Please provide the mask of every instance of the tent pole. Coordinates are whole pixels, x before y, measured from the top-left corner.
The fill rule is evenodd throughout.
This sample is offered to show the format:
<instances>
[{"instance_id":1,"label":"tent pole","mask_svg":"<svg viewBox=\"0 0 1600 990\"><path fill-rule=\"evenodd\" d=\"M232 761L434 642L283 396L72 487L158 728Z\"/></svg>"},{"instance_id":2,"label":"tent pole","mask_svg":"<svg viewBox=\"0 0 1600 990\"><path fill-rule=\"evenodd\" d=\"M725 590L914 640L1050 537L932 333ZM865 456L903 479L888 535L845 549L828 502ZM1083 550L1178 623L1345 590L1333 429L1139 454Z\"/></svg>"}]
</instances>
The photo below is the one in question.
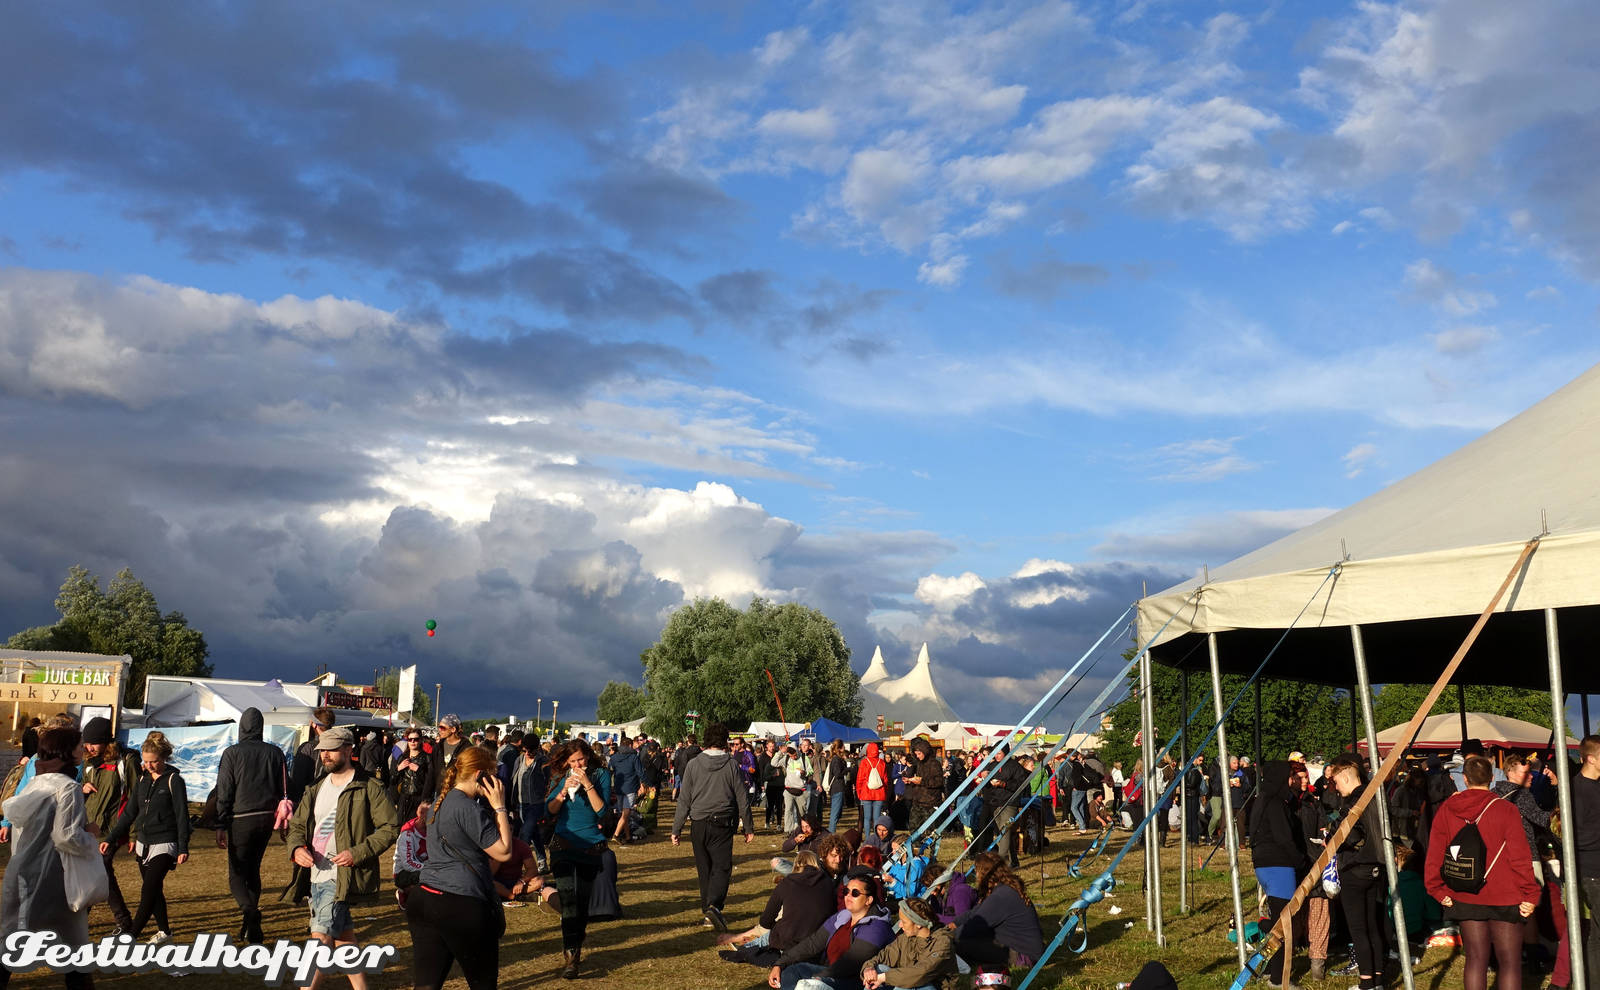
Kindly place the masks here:
<instances>
[{"instance_id":1,"label":"tent pole","mask_svg":"<svg viewBox=\"0 0 1600 990\"><path fill-rule=\"evenodd\" d=\"M1151 921L1157 945L1164 948L1166 944L1164 932L1160 844L1160 833L1153 819L1146 834L1146 843L1150 850L1151 868L1149 883L1149 894L1151 905ZM1144 737L1146 750L1150 755L1147 764L1147 780L1156 780L1153 764L1157 750L1155 743L1154 709L1151 660L1147 650L1141 661L1141 678L1146 687L1144 709ZM1147 786L1146 793L1154 797L1151 788Z\"/></svg>"},{"instance_id":2,"label":"tent pole","mask_svg":"<svg viewBox=\"0 0 1600 990\"><path fill-rule=\"evenodd\" d=\"M1467 708L1465 684L1458 682L1456 686L1461 735L1463 750L1469 737L1469 732L1467 720Z\"/></svg>"},{"instance_id":3,"label":"tent pole","mask_svg":"<svg viewBox=\"0 0 1600 990\"><path fill-rule=\"evenodd\" d=\"M1152 785L1153 755L1151 721L1149 673L1141 659L1138 667L1140 682L1140 757L1143 768L1143 783L1141 789L1142 804L1145 818L1149 818L1153 805ZM1145 864L1144 880L1145 918L1147 929L1153 932L1155 927L1154 880L1155 873L1154 854L1154 821L1146 823L1143 848Z\"/></svg>"},{"instance_id":4,"label":"tent pole","mask_svg":"<svg viewBox=\"0 0 1600 990\"><path fill-rule=\"evenodd\" d=\"M1582 914L1573 812L1570 759L1567 748L1566 701L1561 663L1556 610L1547 607L1545 618L1553 726L1556 737L1556 762L1558 777L1558 805L1561 817L1562 887L1567 916L1571 976L1568 990L1585 990L1588 975L1585 971L1586 958L1582 928Z\"/></svg>"},{"instance_id":5,"label":"tent pole","mask_svg":"<svg viewBox=\"0 0 1600 990\"><path fill-rule=\"evenodd\" d=\"M1589 696L1585 694L1581 696L1581 710L1584 734L1586 736L1592 734L1591 726L1589 700Z\"/></svg>"},{"instance_id":6,"label":"tent pole","mask_svg":"<svg viewBox=\"0 0 1600 990\"><path fill-rule=\"evenodd\" d=\"M1386 872L1393 911L1401 972L1406 990L1415 990L1413 967L1409 937L1404 911L1398 889L1398 867L1395 856L1395 845L1391 828L1386 797L1377 801L1380 822L1384 838ZM1373 773L1377 774L1381 766L1376 726L1373 712L1371 687L1362 634L1360 625L1351 625L1350 629L1362 711Z\"/></svg>"},{"instance_id":7,"label":"tent pole","mask_svg":"<svg viewBox=\"0 0 1600 990\"><path fill-rule=\"evenodd\" d=\"M1261 679L1257 678L1254 685L1254 757L1258 779L1263 762L1262 719L1262 692Z\"/></svg>"},{"instance_id":8,"label":"tent pole","mask_svg":"<svg viewBox=\"0 0 1600 990\"><path fill-rule=\"evenodd\" d=\"M1191 811L1189 802L1199 795L1190 795L1187 789L1187 778L1191 757L1189 751L1189 734L1186 726L1180 739L1180 786L1179 793L1182 809L1179 842L1179 906L1180 914L1186 915L1189 910L1189 838L1188 833ZM1189 673L1185 668L1181 673L1181 711L1186 714L1190 711Z\"/></svg>"},{"instance_id":9,"label":"tent pole","mask_svg":"<svg viewBox=\"0 0 1600 990\"><path fill-rule=\"evenodd\" d=\"M1248 966L1244 915L1240 884L1238 840L1230 787L1223 786L1222 794L1225 834L1230 872L1230 883L1233 907L1237 952L1241 970ZM1216 634L1210 633L1208 640L1214 709L1217 721L1216 734L1220 765L1226 769L1229 760L1224 727L1225 715Z\"/></svg>"}]
</instances>

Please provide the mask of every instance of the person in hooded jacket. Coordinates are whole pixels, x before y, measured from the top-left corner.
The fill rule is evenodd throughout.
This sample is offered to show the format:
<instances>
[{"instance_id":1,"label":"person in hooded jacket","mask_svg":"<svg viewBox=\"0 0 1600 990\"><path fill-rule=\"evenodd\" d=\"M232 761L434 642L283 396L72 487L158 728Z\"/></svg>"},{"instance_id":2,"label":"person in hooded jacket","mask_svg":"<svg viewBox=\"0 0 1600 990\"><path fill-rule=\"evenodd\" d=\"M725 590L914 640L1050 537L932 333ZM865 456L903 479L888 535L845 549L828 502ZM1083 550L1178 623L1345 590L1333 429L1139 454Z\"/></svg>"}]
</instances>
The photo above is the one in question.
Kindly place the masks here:
<instances>
[{"instance_id":1,"label":"person in hooded jacket","mask_svg":"<svg viewBox=\"0 0 1600 990\"><path fill-rule=\"evenodd\" d=\"M114 741L109 720L103 717L95 717L86 722L83 731L84 760L80 774L87 818L95 835L108 835L133 784L139 777L139 761L136 754L122 751ZM119 847L111 846L103 856L108 885L108 907L117 926L124 930L132 929L132 916L126 904L113 866Z\"/></svg>"},{"instance_id":2,"label":"person in hooded jacket","mask_svg":"<svg viewBox=\"0 0 1600 990\"><path fill-rule=\"evenodd\" d=\"M264 942L259 904L262 889L261 864L271 837L278 803L288 795L287 764L283 750L263 740L263 714L253 706L242 713L238 723L238 741L225 749L221 757L216 786L216 839L218 847L227 850L229 888L243 916L239 939L252 945Z\"/></svg>"},{"instance_id":3,"label":"person in hooded jacket","mask_svg":"<svg viewBox=\"0 0 1600 990\"><path fill-rule=\"evenodd\" d=\"M940 872L936 863L929 863L928 872L938 874L930 883L927 890L929 900L938 916L940 925L951 925L956 918L971 910L977 903L977 894L968 882L964 871L954 868Z\"/></svg>"},{"instance_id":4,"label":"person in hooded jacket","mask_svg":"<svg viewBox=\"0 0 1600 990\"><path fill-rule=\"evenodd\" d=\"M856 778L856 792L861 808L861 829L865 833L870 831L886 807L892 782L890 769L879 753L879 746L876 742L867 744L864 755L857 765Z\"/></svg>"},{"instance_id":5,"label":"person in hooded jacket","mask_svg":"<svg viewBox=\"0 0 1600 990\"><path fill-rule=\"evenodd\" d=\"M683 773L671 836L672 845L678 845L685 820L692 820L691 839L699 882L701 905L706 922L721 933L729 930L722 914L731 878L733 837L742 822L746 844L754 841L753 819L738 768L727 750L728 732L725 724L713 723L706 729L706 748L688 764Z\"/></svg>"},{"instance_id":6,"label":"person in hooded jacket","mask_svg":"<svg viewBox=\"0 0 1600 990\"><path fill-rule=\"evenodd\" d=\"M758 921L758 928L726 941L738 947L719 953L724 960L770 968L790 948L814 932L837 912L837 878L822 868L819 857L811 851L803 851L795 857L794 871L780 880L774 888ZM766 929L765 937L759 936L759 929Z\"/></svg>"},{"instance_id":7,"label":"person in hooded jacket","mask_svg":"<svg viewBox=\"0 0 1600 990\"><path fill-rule=\"evenodd\" d=\"M1467 789L1452 795L1439 808L1431 824L1424 878L1429 894L1443 906L1446 919L1459 926L1465 958L1463 990L1486 990L1491 952L1497 962L1499 990L1521 990L1523 921L1531 915L1539 899L1539 886L1532 870L1532 861L1522 820L1515 805L1490 790L1496 769L1486 757L1469 754L1462 766ZM1458 833L1469 823L1475 823L1488 857L1483 888L1475 893L1456 890L1446 884L1440 872L1447 852Z\"/></svg>"},{"instance_id":8,"label":"person in hooded jacket","mask_svg":"<svg viewBox=\"0 0 1600 990\"><path fill-rule=\"evenodd\" d=\"M1271 924L1275 924L1290 901L1308 865L1303 829L1297 813L1291 782L1298 780L1297 771L1288 761L1273 760L1263 763L1257 799L1252 809L1249 838L1257 883L1266 896L1267 912ZM1285 973L1285 954L1280 952L1269 962L1267 972L1270 982L1289 986Z\"/></svg>"},{"instance_id":9,"label":"person in hooded jacket","mask_svg":"<svg viewBox=\"0 0 1600 990\"><path fill-rule=\"evenodd\" d=\"M1350 934L1361 990L1374 990L1382 985L1389 925L1380 908L1387 889L1383 874L1384 840L1379 805L1373 800L1336 851L1337 872L1340 880L1340 903ZM1347 751L1328 765L1326 773L1342 800L1339 818L1345 817L1355 804L1365 783L1363 761Z\"/></svg>"},{"instance_id":10,"label":"person in hooded jacket","mask_svg":"<svg viewBox=\"0 0 1600 990\"><path fill-rule=\"evenodd\" d=\"M942 760L937 757L931 744L926 738L918 737L910 744L911 762L906 780L907 786L906 796L909 807L909 829L914 832L922 826L937 808L944 795L944 773Z\"/></svg>"},{"instance_id":11,"label":"person in hooded jacket","mask_svg":"<svg viewBox=\"0 0 1600 990\"><path fill-rule=\"evenodd\" d=\"M802 980L815 980L831 990L859 990L862 986L862 969L878 952L894 940L893 925L882 909L884 897L879 879L865 870L857 869L848 874L845 884L845 906L781 956L769 972L768 985L775 990L794 990Z\"/></svg>"},{"instance_id":12,"label":"person in hooded jacket","mask_svg":"<svg viewBox=\"0 0 1600 990\"><path fill-rule=\"evenodd\" d=\"M12 827L13 850L0 890L0 944L8 944L12 935L21 932L52 932L63 946L75 947L89 944L88 903L75 910L69 903L65 880L66 863L70 858L90 869L98 868L99 851L86 816L83 794L77 779L77 755L81 735L76 728L49 726L38 730L32 786L4 801L4 812ZM68 988L88 988L94 985L90 973L67 971L63 981ZM0 988L9 984L10 972L0 966Z\"/></svg>"}]
</instances>

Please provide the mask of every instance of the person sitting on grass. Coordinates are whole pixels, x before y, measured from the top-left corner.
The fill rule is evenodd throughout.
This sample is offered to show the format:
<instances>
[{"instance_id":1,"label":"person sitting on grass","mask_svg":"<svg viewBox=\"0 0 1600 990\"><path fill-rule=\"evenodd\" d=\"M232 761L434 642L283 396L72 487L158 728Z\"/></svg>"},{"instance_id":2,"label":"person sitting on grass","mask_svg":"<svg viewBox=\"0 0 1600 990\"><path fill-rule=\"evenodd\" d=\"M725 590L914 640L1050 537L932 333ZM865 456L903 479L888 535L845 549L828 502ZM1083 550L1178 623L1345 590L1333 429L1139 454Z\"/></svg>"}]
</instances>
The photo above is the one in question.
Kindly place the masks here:
<instances>
[{"instance_id":1,"label":"person sitting on grass","mask_svg":"<svg viewBox=\"0 0 1600 990\"><path fill-rule=\"evenodd\" d=\"M926 856L913 855L906 837L902 834L893 840L891 855L882 868L883 879L888 889L890 898L896 901L912 896L918 892L929 860Z\"/></svg>"},{"instance_id":2,"label":"person sitting on grass","mask_svg":"<svg viewBox=\"0 0 1600 990\"><path fill-rule=\"evenodd\" d=\"M492 878L495 891L506 908L520 906L522 896L529 893L538 893L544 903L559 911L556 888L546 883L538 871L537 858L531 845L520 839L513 838L511 858L505 862L496 864Z\"/></svg>"},{"instance_id":3,"label":"person sitting on grass","mask_svg":"<svg viewBox=\"0 0 1600 990\"><path fill-rule=\"evenodd\" d=\"M978 902L974 908L957 917L951 927L955 929L957 954L971 965L1030 967L1043 953L1044 945L1037 912L1027 896L1025 883L1008 867L1005 856L996 852L986 852L977 857L974 866L974 881Z\"/></svg>"},{"instance_id":4,"label":"person sitting on grass","mask_svg":"<svg viewBox=\"0 0 1600 990\"><path fill-rule=\"evenodd\" d=\"M850 873L845 886L846 907L828 918L822 925L783 954L769 971L768 984L774 990L794 990L802 980L813 980L830 990L862 990L861 972L864 965L894 938L892 925L881 909L882 891L876 877L857 868Z\"/></svg>"},{"instance_id":5,"label":"person sitting on grass","mask_svg":"<svg viewBox=\"0 0 1600 990\"><path fill-rule=\"evenodd\" d=\"M935 990L956 973L953 935L949 930L937 928L931 904L920 898L907 898L899 904L900 935L871 958L861 972L864 990Z\"/></svg>"},{"instance_id":6,"label":"person sitting on grass","mask_svg":"<svg viewBox=\"0 0 1600 990\"><path fill-rule=\"evenodd\" d=\"M1088 809L1088 815L1092 828L1105 829L1112 827L1114 820L1111 811L1107 808L1103 792L1097 791L1090 794Z\"/></svg>"},{"instance_id":7,"label":"person sitting on grass","mask_svg":"<svg viewBox=\"0 0 1600 990\"><path fill-rule=\"evenodd\" d=\"M926 871L937 875L929 884L927 895L941 925L951 925L957 917L971 910L977 903L976 893L967 880L965 873L954 868L941 871L936 863L930 862Z\"/></svg>"},{"instance_id":8,"label":"person sitting on grass","mask_svg":"<svg viewBox=\"0 0 1600 990\"><path fill-rule=\"evenodd\" d=\"M863 839L862 848L875 847L886 856L891 846L894 835L893 819L886 811L878 815L873 826L872 832Z\"/></svg>"},{"instance_id":9,"label":"person sitting on grass","mask_svg":"<svg viewBox=\"0 0 1600 990\"><path fill-rule=\"evenodd\" d=\"M795 856L793 872L778 880L755 927L737 935L718 936L718 944L733 947L718 953L723 960L772 967L785 951L816 930L838 910L835 894L836 881L821 865L815 853L805 849Z\"/></svg>"},{"instance_id":10,"label":"person sitting on grass","mask_svg":"<svg viewBox=\"0 0 1600 990\"><path fill-rule=\"evenodd\" d=\"M816 852L816 844L830 833L820 827L820 818L809 814L802 817L796 829L786 837L782 847L783 852L787 853L808 849Z\"/></svg>"},{"instance_id":11,"label":"person sitting on grass","mask_svg":"<svg viewBox=\"0 0 1600 990\"><path fill-rule=\"evenodd\" d=\"M416 815L402 825L395 847L393 862L393 877L398 905L404 910L410 890L420 882L420 874L427 861L426 833L427 829L427 817L431 809L431 802L424 800L417 808Z\"/></svg>"}]
</instances>

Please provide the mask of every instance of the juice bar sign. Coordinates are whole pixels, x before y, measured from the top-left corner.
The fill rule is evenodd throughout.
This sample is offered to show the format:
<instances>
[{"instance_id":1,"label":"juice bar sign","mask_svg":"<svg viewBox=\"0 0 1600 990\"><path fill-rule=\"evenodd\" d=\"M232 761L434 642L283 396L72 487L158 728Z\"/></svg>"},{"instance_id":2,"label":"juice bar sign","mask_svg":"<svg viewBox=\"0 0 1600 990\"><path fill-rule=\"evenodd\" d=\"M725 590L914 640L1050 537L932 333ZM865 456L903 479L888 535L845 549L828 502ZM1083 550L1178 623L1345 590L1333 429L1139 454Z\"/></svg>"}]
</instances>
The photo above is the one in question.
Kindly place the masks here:
<instances>
[{"instance_id":1,"label":"juice bar sign","mask_svg":"<svg viewBox=\"0 0 1600 990\"><path fill-rule=\"evenodd\" d=\"M117 705L119 701L118 667L37 666L27 665L21 669L20 684L8 677L0 685L0 701L60 705Z\"/></svg>"}]
</instances>

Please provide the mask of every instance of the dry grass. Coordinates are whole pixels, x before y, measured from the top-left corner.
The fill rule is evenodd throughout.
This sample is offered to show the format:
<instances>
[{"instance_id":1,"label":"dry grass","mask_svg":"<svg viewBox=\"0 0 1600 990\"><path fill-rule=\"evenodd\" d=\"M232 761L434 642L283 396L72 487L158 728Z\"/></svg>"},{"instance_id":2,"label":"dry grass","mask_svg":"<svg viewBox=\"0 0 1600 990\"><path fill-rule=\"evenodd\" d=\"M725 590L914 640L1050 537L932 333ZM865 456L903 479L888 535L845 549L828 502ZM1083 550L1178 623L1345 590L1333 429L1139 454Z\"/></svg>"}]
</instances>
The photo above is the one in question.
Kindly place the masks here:
<instances>
[{"instance_id":1,"label":"dry grass","mask_svg":"<svg viewBox=\"0 0 1600 990\"><path fill-rule=\"evenodd\" d=\"M750 990L765 986L765 971L719 961L710 930L701 927L695 874L688 842L675 849L659 834L644 843L618 848L625 920L591 926L582 984L600 988L646 988L650 990ZM1131 978L1147 959L1161 959L1185 990L1228 987L1238 970L1233 946L1226 939L1231 907L1224 853L1194 881L1190 915L1178 917L1174 851L1167 852L1173 870L1166 888L1168 948L1158 948L1144 924L1139 852L1131 853L1118 875L1123 886L1089 913L1090 945L1080 956L1062 949L1035 987L1105 990ZM225 854L208 841L196 842L191 861L168 879L167 891L175 936L188 937L203 931L236 933L239 917L227 890ZM507 931L500 950L502 988L560 985L559 920L553 912L532 904L507 911ZM1023 874L1039 906L1047 937L1054 935L1061 915L1083 884L1067 879L1066 868L1087 842L1058 827L1046 855L1025 860ZM731 925L752 924L773 884L767 862L777 849L778 838L763 832L752 845L736 842L735 880L726 911ZM386 883L384 901L356 908L360 941L398 945L400 963L370 982L374 988L410 986L409 936ZM306 938L307 908L278 904L274 895L289 879L285 847L274 843L263 866L269 891L264 922L268 938ZM1461 986L1458 955L1435 950L1419 963L1418 990L1444 990ZM95 978L100 987L132 988L172 984L167 976L101 974ZM259 979L225 974L189 977L188 984L205 987L260 987ZM135 904L140 884L135 863L126 853L116 860L124 893ZM12 987L60 986L59 977L36 974L14 979ZM92 911L91 926L96 936L107 934L113 921L101 905ZM1352 981L1330 979L1307 990L1344 990ZM1246 904L1254 905L1254 885L1245 866ZM466 987L459 976L446 984L453 990ZM1109 857L1101 857L1092 868L1103 871ZM665 805L661 822L670 823L670 805ZM1125 840L1120 832L1111 853Z\"/></svg>"}]
</instances>

